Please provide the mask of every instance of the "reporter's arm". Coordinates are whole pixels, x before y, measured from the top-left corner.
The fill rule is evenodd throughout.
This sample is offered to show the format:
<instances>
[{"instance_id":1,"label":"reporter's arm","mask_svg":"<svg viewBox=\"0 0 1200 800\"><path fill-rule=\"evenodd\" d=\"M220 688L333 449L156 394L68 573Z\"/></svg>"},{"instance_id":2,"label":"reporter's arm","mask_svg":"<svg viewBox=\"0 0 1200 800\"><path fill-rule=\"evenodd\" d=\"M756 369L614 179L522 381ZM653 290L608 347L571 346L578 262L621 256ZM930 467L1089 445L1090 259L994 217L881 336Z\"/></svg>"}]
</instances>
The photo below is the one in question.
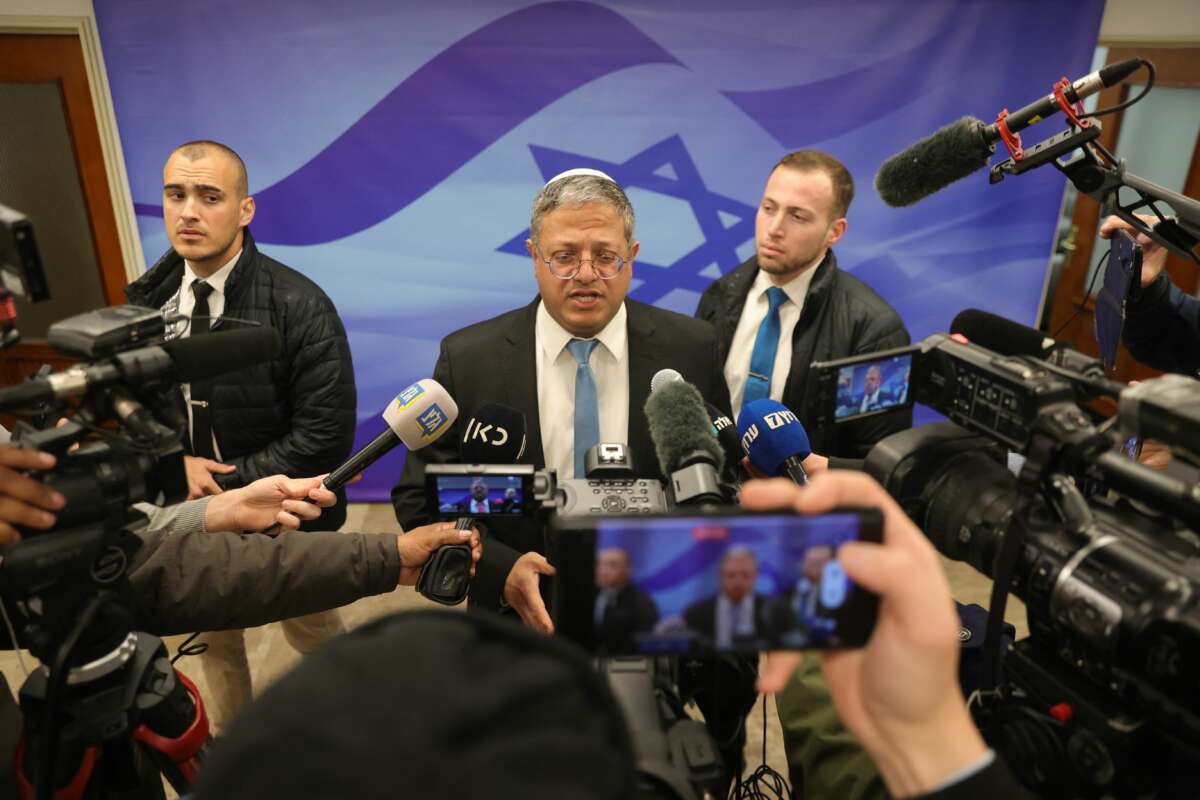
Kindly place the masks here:
<instances>
[{"instance_id":1,"label":"reporter's arm","mask_svg":"<svg viewBox=\"0 0 1200 800\"><path fill-rule=\"evenodd\" d=\"M311 532L299 537L177 530L173 533L150 529L139 535L144 545L134 556L128 577L137 601L138 627L159 635L250 627L341 606L361 598L394 590L400 578L400 557L395 534L350 534Z\"/></svg>"}]
</instances>

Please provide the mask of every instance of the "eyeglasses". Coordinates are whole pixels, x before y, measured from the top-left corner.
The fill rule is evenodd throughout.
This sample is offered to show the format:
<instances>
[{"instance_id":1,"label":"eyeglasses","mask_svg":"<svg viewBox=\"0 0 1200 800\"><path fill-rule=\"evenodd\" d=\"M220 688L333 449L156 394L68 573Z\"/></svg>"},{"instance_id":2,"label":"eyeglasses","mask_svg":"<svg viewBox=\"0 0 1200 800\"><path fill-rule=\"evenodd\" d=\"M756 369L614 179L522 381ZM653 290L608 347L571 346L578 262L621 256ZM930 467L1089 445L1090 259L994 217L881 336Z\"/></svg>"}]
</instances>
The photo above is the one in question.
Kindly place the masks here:
<instances>
[{"instance_id":1,"label":"eyeglasses","mask_svg":"<svg viewBox=\"0 0 1200 800\"><path fill-rule=\"evenodd\" d=\"M584 259L576 252L564 250L553 252L549 258L542 257L539 249L539 257L547 266L551 274L563 280L569 280L575 278L580 271L584 263L589 263L597 276L603 280L612 280L617 276L624 265L625 261L614 253L603 250L591 259Z\"/></svg>"}]
</instances>

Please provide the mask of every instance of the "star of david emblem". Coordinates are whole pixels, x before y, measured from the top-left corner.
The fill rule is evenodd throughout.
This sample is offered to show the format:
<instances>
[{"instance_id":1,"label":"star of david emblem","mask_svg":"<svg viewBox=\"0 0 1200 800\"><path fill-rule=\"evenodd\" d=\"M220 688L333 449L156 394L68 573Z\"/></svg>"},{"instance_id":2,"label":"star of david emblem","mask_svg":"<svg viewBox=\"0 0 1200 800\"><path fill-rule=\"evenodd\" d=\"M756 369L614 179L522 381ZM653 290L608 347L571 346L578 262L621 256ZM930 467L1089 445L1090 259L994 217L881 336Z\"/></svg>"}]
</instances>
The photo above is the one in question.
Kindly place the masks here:
<instances>
[{"instance_id":1,"label":"star of david emblem","mask_svg":"<svg viewBox=\"0 0 1200 800\"><path fill-rule=\"evenodd\" d=\"M708 189L681 137L673 135L634 155L621 164L580 154L533 145L530 150L545 180L567 169L582 167L598 169L613 177L625 190L640 189L681 200L689 206L702 235L701 241L670 263L657 263L638 256L630 296L642 302L655 303L676 288L702 293L712 281L744 261L737 248L753 238L756 208ZM527 229L498 247L496 251L528 257L525 243L530 233ZM645 234L653 225L639 219L639 239L643 241L642 253L652 252Z\"/></svg>"}]
</instances>

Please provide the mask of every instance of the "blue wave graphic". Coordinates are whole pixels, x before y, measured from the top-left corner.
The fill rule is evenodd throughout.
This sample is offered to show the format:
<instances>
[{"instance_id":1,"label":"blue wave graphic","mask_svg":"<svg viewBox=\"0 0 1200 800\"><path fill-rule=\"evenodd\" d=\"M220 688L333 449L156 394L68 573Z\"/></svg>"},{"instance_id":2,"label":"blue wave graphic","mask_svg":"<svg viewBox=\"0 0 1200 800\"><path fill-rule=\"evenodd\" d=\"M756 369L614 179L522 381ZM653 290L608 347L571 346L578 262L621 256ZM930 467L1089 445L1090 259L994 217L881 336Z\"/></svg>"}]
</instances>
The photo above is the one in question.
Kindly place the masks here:
<instances>
[{"instance_id":1,"label":"blue wave graphic","mask_svg":"<svg viewBox=\"0 0 1200 800\"><path fill-rule=\"evenodd\" d=\"M459 40L411 75L327 147L286 178L257 193L258 211L254 223L255 238L262 242L289 245L321 244L355 234L387 219L414 202L508 132L556 100L594 80L623 69L648 64L680 63L618 13L586 2L550 2L511 13ZM136 204L137 214L161 216L161 206ZM564 42L570 42L570 58L562 58Z\"/></svg>"}]
</instances>

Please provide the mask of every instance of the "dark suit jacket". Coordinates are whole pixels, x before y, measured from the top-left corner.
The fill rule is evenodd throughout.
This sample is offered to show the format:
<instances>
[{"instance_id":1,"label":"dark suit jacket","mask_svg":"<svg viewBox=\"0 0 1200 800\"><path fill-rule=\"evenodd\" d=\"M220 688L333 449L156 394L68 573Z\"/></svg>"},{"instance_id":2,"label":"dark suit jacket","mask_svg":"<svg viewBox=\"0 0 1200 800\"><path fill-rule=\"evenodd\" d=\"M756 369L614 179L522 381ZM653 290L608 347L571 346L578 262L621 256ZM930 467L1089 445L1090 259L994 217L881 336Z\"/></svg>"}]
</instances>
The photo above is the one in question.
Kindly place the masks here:
<instances>
[{"instance_id":1,"label":"dark suit jacket","mask_svg":"<svg viewBox=\"0 0 1200 800\"><path fill-rule=\"evenodd\" d=\"M717 595L698 602L686 608L683 614L684 621L690 629L715 641L716 633L716 613ZM755 636L763 635L765 631L764 624L764 612L767 598L756 594L754 600Z\"/></svg>"},{"instance_id":2,"label":"dark suit jacket","mask_svg":"<svg viewBox=\"0 0 1200 800\"><path fill-rule=\"evenodd\" d=\"M887 414L845 424L825 433L816 429L818 414L816 384L808 366L815 361L829 361L909 345L910 338L902 320L894 309L868 285L838 268L836 257L831 249L825 259L817 266L798 322L793 333L791 369L785 386L782 402L797 415L808 434L814 450L822 455L863 458L874 443L892 433L912 427L912 411ZM695 316L712 323L717 332L722 368L728 355L746 298L759 270L755 257L710 285L703 295Z\"/></svg>"},{"instance_id":3,"label":"dark suit jacket","mask_svg":"<svg viewBox=\"0 0 1200 800\"><path fill-rule=\"evenodd\" d=\"M426 463L457 463L463 423L487 403L503 403L525 414L526 446L520 462L541 468L545 466L538 407L535 338L536 311L540 297L529 305L449 334L442 342L433 378L443 385L459 406L458 422L433 445L409 453L400 482L393 488L392 497L398 520L405 529L431 521L424 497L424 475ZM653 375L662 368L674 368L716 407L728 412L729 402L717 354L714 330L708 323L627 299L629 386L628 444L638 476L663 480L643 409ZM498 607L505 579L520 554L533 550L544 552L542 526L529 520L490 518L483 553L470 589L471 606Z\"/></svg>"},{"instance_id":4,"label":"dark suit jacket","mask_svg":"<svg viewBox=\"0 0 1200 800\"><path fill-rule=\"evenodd\" d=\"M457 506L459 512L465 515L471 514L472 502L471 498L458 503ZM489 500L484 500L487 505L488 513L494 512L500 510L497 503Z\"/></svg>"},{"instance_id":5,"label":"dark suit jacket","mask_svg":"<svg viewBox=\"0 0 1200 800\"><path fill-rule=\"evenodd\" d=\"M649 595L632 584L627 584L616 593L612 603L606 608L603 619L596 633L596 641L603 644L610 653L633 653L634 633L644 633L652 631L659 617L657 606Z\"/></svg>"}]
</instances>

